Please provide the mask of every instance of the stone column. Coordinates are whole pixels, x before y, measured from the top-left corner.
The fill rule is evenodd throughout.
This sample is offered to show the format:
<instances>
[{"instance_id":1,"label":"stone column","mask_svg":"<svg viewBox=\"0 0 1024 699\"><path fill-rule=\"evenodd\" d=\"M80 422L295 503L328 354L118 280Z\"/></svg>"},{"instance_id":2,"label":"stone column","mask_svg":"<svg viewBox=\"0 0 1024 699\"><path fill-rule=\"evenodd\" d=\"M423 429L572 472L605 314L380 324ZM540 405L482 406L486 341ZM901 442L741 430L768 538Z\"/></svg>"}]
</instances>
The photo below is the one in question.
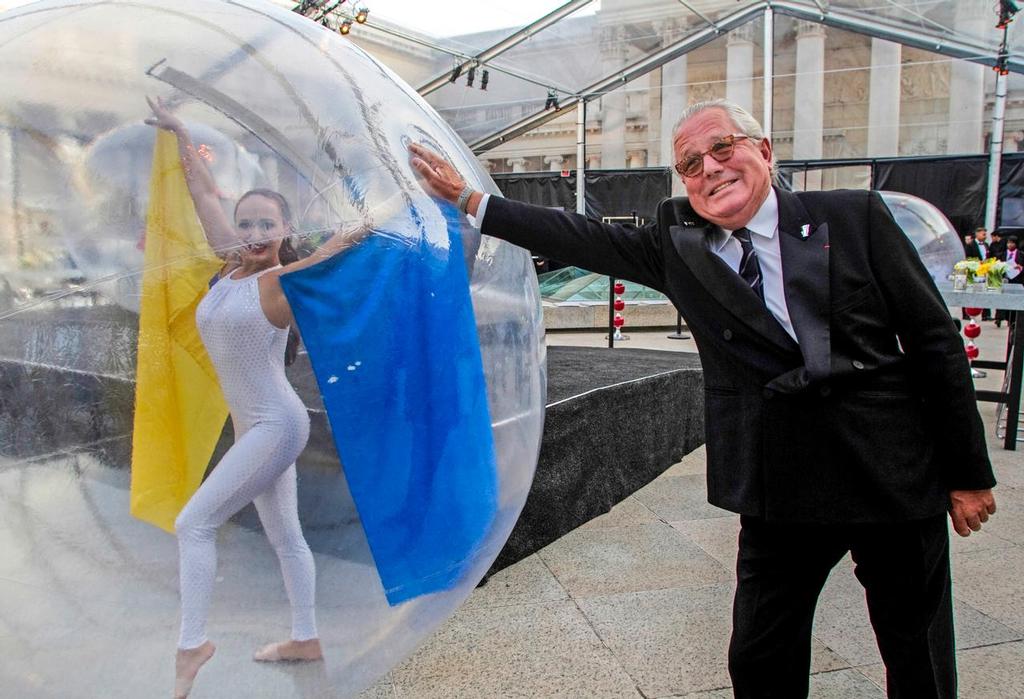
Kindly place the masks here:
<instances>
[{"instance_id":1,"label":"stone column","mask_svg":"<svg viewBox=\"0 0 1024 699\"><path fill-rule=\"evenodd\" d=\"M825 32L823 25L798 20L797 24L796 71L794 98L794 116L793 159L818 159L822 157L823 149L824 54Z\"/></svg>"},{"instance_id":2,"label":"stone column","mask_svg":"<svg viewBox=\"0 0 1024 699\"><path fill-rule=\"evenodd\" d=\"M872 38L870 82L867 156L896 156L899 152L901 82L901 45L881 39Z\"/></svg>"},{"instance_id":3,"label":"stone column","mask_svg":"<svg viewBox=\"0 0 1024 699\"><path fill-rule=\"evenodd\" d=\"M592 152L587 154L587 170L593 170L600 169L602 165L601 154Z\"/></svg>"},{"instance_id":4,"label":"stone column","mask_svg":"<svg viewBox=\"0 0 1024 699\"><path fill-rule=\"evenodd\" d=\"M554 172L559 172L563 169L563 165L565 160L564 156L560 155L556 155L552 156L544 156L543 161L547 166L549 171Z\"/></svg>"},{"instance_id":5,"label":"stone column","mask_svg":"<svg viewBox=\"0 0 1024 699\"><path fill-rule=\"evenodd\" d=\"M621 168L625 166L625 142L626 96L625 91L620 88L601 97L601 118L602 130L601 147L604 166L608 168ZM621 27L617 25L602 28L600 46L602 65L602 74L609 75L622 68L625 64L626 53L625 46L625 37Z\"/></svg>"},{"instance_id":6,"label":"stone column","mask_svg":"<svg viewBox=\"0 0 1024 699\"><path fill-rule=\"evenodd\" d=\"M948 120L947 154L983 153L985 79L988 69L984 66L966 61L955 59L951 61ZM984 36L993 31L995 16L991 11L992 3L987 0L960 0L956 4L956 17L953 25L966 36Z\"/></svg>"},{"instance_id":7,"label":"stone column","mask_svg":"<svg viewBox=\"0 0 1024 699\"><path fill-rule=\"evenodd\" d=\"M748 111L753 113L753 80L754 28L753 23L748 23L730 32L727 37L726 98L742 107Z\"/></svg>"},{"instance_id":8,"label":"stone column","mask_svg":"<svg viewBox=\"0 0 1024 699\"><path fill-rule=\"evenodd\" d=\"M16 168L14 149L14 141L11 131L5 128L0 128L0 222L7 222L0 226L0 255L12 257L18 253L17 248L16 231L18 224L16 220L15 203L16 184L15 186Z\"/></svg>"},{"instance_id":9,"label":"stone column","mask_svg":"<svg viewBox=\"0 0 1024 699\"><path fill-rule=\"evenodd\" d=\"M659 137L659 165L670 166L675 162L673 147L673 132L676 124L688 104L687 56L684 55L662 66L661 71L661 123ZM662 37L662 45L667 46L682 38L686 24L679 21L664 21L659 27Z\"/></svg>"},{"instance_id":10,"label":"stone column","mask_svg":"<svg viewBox=\"0 0 1024 699\"><path fill-rule=\"evenodd\" d=\"M507 158L507 162L512 168L512 173L520 173L526 171L527 159L523 157Z\"/></svg>"},{"instance_id":11,"label":"stone column","mask_svg":"<svg viewBox=\"0 0 1024 699\"><path fill-rule=\"evenodd\" d=\"M647 155L647 151L642 149L635 150L630 150L628 154L628 168L640 168L646 166Z\"/></svg>"}]
</instances>

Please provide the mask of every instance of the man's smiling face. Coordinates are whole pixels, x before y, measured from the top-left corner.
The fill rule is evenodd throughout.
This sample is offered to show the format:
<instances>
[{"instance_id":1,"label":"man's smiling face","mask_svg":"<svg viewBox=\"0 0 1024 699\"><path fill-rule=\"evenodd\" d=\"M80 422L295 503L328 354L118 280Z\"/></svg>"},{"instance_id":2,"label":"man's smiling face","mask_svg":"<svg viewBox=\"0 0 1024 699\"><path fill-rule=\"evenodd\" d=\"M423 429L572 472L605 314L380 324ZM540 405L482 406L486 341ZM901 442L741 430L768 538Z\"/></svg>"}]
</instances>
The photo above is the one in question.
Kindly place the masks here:
<instances>
[{"instance_id":1,"label":"man's smiling face","mask_svg":"<svg viewBox=\"0 0 1024 699\"><path fill-rule=\"evenodd\" d=\"M772 154L770 142L766 139L759 141L745 137L736 141L732 156L724 162L718 162L710 154L703 157L703 170L699 175L682 178L691 204L696 212L708 221L730 230L744 226L751 220L766 198L771 185L770 171ZM724 109L709 108L688 119L676 132L674 140L674 153L678 163L692 154L704 153L723 137L741 133Z\"/></svg>"}]
</instances>

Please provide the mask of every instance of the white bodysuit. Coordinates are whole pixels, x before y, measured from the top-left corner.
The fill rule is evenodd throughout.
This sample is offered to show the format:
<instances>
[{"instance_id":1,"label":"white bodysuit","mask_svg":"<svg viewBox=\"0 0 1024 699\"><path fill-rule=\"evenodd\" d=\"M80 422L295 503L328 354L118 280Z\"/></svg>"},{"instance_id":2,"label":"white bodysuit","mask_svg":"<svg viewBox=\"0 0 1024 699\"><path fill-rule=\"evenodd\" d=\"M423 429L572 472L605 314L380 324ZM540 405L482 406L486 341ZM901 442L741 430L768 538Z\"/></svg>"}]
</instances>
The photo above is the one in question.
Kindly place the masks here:
<instances>
[{"instance_id":1,"label":"white bodysuit","mask_svg":"<svg viewBox=\"0 0 1024 699\"><path fill-rule=\"evenodd\" d=\"M286 379L283 361L289 330L277 328L268 321L260 305L258 278L268 270L239 279L232 279L237 270L219 280L208 292L196 309L196 322L204 344L214 366L233 421L236 441L178 515L175 526L179 543L182 620L179 648L194 648L206 642L205 626L216 575L216 529L250 502L254 502L265 531L278 556L292 610L292 636L296 641L317 638L314 607L315 571L313 557L301 531L298 515L295 461L304 448L309 435L309 420L305 406Z\"/></svg>"}]
</instances>

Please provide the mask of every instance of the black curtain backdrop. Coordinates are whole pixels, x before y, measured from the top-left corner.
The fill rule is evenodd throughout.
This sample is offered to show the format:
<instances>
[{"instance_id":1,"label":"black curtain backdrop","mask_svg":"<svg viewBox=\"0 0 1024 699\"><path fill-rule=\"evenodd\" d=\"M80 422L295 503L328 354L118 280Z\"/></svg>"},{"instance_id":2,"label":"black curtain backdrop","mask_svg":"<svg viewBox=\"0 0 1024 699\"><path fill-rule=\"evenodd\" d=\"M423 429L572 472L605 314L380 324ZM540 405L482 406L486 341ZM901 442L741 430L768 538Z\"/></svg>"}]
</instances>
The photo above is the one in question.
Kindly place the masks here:
<instances>
[{"instance_id":1,"label":"black curtain backdrop","mask_svg":"<svg viewBox=\"0 0 1024 699\"><path fill-rule=\"evenodd\" d=\"M778 168L785 188L795 171L866 165L872 168L872 189L909 193L934 204L950 221L961 235L984 223L988 159L985 155L807 161L781 161ZM671 170L666 167L621 170L596 170L586 172L586 209L588 217L627 216L633 213L649 221L654 215L659 202L671 194ZM556 172L494 174L494 180L506 198L575 212L576 175L574 170L567 178ZM996 220L1001 228L1024 228L1024 153L1006 153L1002 160L999 205ZM1017 222L1004 221L1010 215L1017 216Z\"/></svg>"},{"instance_id":2,"label":"black curtain backdrop","mask_svg":"<svg viewBox=\"0 0 1024 699\"><path fill-rule=\"evenodd\" d=\"M671 171L666 168L638 168L625 170L597 170L587 172L585 176L585 203L587 216L599 218L606 216L629 216L634 212L643 219L650 220L654 217L659 202L671 195ZM506 173L493 175L493 179L506 198L549 207L559 207L571 212L576 211L576 174L574 170L567 178L556 172L522 173Z\"/></svg>"},{"instance_id":3,"label":"black curtain backdrop","mask_svg":"<svg viewBox=\"0 0 1024 699\"><path fill-rule=\"evenodd\" d=\"M943 160L923 161L888 161L876 163L873 169L873 188L880 190L901 192L919 197L933 204L942 211L961 235L972 231L984 221L988 161L984 156Z\"/></svg>"}]
</instances>

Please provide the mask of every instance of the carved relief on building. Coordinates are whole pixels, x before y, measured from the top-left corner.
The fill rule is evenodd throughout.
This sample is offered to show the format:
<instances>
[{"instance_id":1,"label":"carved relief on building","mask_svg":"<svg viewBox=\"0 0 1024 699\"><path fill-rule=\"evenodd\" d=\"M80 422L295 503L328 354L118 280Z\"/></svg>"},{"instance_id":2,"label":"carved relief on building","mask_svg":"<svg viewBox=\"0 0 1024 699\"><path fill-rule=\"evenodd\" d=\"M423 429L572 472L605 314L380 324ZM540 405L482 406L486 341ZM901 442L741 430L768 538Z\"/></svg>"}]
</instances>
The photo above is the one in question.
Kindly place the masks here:
<instances>
[{"instance_id":1,"label":"carved relief on building","mask_svg":"<svg viewBox=\"0 0 1024 699\"><path fill-rule=\"evenodd\" d=\"M754 22L749 22L733 30L728 33L726 42L728 47L735 44L749 44L754 42L755 34Z\"/></svg>"},{"instance_id":2,"label":"carved relief on building","mask_svg":"<svg viewBox=\"0 0 1024 699\"><path fill-rule=\"evenodd\" d=\"M949 66L948 62L917 65L905 65L902 69L900 81L901 85L901 92L904 99L931 99L947 97L950 89Z\"/></svg>"},{"instance_id":3,"label":"carved relief on building","mask_svg":"<svg viewBox=\"0 0 1024 699\"><path fill-rule=\"evenodd\" d=\"M869 95L869 84L870 70L858 70L856 71L846 71L829 75L826 80L826 103L851 104L857 104L867 102Z\"/></svg>"},{"instance_id":4,"label":"carved relief on building","mask_svg":"<svg viewBox=\"0 0 1024 699\"><path fill-rule=\"evenodd\" d=\"M824 25L814 22L803 20L797 20L795 23L796 36L798 40L802 38L820 37L824 38L826 34Z\"/></svg>"}]
</instances>

